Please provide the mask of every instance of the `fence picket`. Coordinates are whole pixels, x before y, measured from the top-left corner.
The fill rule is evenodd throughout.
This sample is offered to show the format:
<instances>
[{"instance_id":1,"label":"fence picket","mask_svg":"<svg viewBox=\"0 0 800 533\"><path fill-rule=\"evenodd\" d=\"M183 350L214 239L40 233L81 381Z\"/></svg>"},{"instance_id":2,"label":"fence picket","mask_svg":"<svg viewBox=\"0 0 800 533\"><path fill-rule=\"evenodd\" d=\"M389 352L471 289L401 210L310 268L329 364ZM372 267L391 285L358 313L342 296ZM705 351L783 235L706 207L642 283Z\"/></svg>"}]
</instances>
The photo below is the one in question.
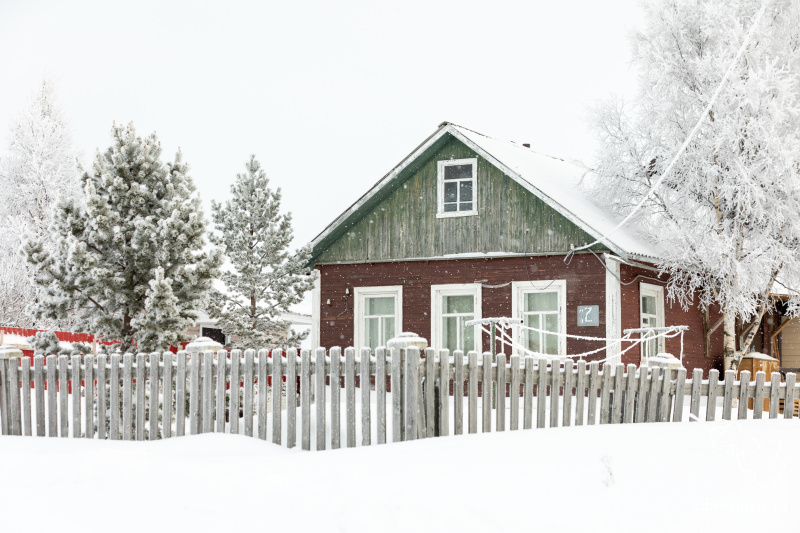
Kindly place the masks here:
<instances>
[{"instance_id":1,"label":"fence picket","mask_svg":"<svg viewBox=\"0 0 800 533\"><path fill-rule=\"evenodd\" d=\"M440 387L439 402L439 420L440 436L449 436L449 410L450 366L451 360L449 350L441 350L439 358L440 367L439 378Z\"/></svg>"},{"instance_id":2,"label":"fence picket","mask_svg":"<svg viewBox=\"0 0 800 533\"><path fill-rule=\"evenodd\" d=\"M289 348L287 351L286 364L286 388L287 406L286 410L287 416L287 448L294 448L296 444L296 437L297 433L296 428L297 404L297 358L298 354L296 348ZM264 389L266 392L266 378L264 381ZM266 365L266 350L264 356Z\"/></svg>"},{"instance_id":3,"label":"fence picket","mask_svg":"<svg viewBox=\"0 0 800 533\"><path fill-rule=\"evenodd\" d=\"M44 369L44 358L41 354L34 357L34 387L36 411L36 436L45 436L45 392Z\"/></svg>"},{"instance_id":4,"label":"fence picket","mask_svg":"<svg viewBox=\"0 0 800 533\"><path fill-rule=\"evenodd\" d=\"M386 349L382 347L376 349L376 373L375 377L376 393L377 443L378 444L386 444L386 429L387 423L386 418L387 414L386 407ZM331 377L331 384L334 378Z\"/></svg>"},{"instance_id":5,"label":"fence picket","mask_svg":"<svg viewBox=\"0 0 800 533\"><path fill-rule=\"evenodd\" d=\"M176 436L185 436L186 407L186 373L187 351L179 351L177 354L176 377Z\"/></svg>"},{"instance_id":6,"label":"fence picket","mask_svg":"<svg viewBox=\"0 0 800 533\"><path fill-rule=\"evenodd\" d=\"M534 365L535 361L533 357L526 357L524 358L523 413L523 429L532 429L533 425L533 398L534 376Z\"/></svg>"},{"instance_id":7,"label":"fence picket","mask_svg":"<svg viewBox=\"0 0 800 533\"><path fill-rule=\"evenodd\" d=\"M20 384L19 373L20 363L19 358L11 358L6 361L8 379L3 382L3 387L8 389L9 399L8 403L10 415L10 434L18 436L22 434L21 410L20 399Z\"/></svg>"},{"instance_id":8,"label":"fence picket","mask_svg":"<svg viewBox=\"0 0 800 533\"><path fill-rule=\"evenodd\" d=\"M482 384L481 388L482 398L482 430L484 433L491 432L492 396L492 356L490 352L484 352L482 359Z\"/></svg>"},{"instance_id":9,"label":"fence picket","mask_svg":"<svg viewBox=\"0 0 800 533\"><path fill-rule=\"evenodd\" d=\"M406 388L404 412L405 418L405 436L406 440L416 440L418 436L417 430L419 397L419 385L420 381L419 376L420 353L418 348L409 346L406 350Z\"/></svg>"},{"instance_id":10,"label":"fence picket","mask_svg":"<svg viewBox=\"0 0 800 533\"><path fill-rule=\"evenodd\" d=\"M606 424L609 422L610 402L610 396L612 385L612 368L610 364L605 364L602 371L601 394L600 417L600 424Z\"/></svg>"},{"instance_id":11,"label":"fence picket","mask_svg":"<svg viewBox=\"0 0 800 533\"><path fill-rule=\"evenodd\" d=\"M97 372L97 384L96 388L97 392L97 438L104 441L107 437L106 425L107 419L107 366L108 356L105 354L99 354L96 356Z\"/></svg>"},{"instance_id":12,"label":"fence picket","mask_svg":"<svg viewBox=\"0 0 800 533\"><path fill-rule=\"evenodd\" d=\"M199 426L200 418L200 365L201 355L198 351L191 354L189 371L190 375L189 382L189 416L190 434L194 435L199 433L201 429ZM233 423L233 414L231 411L231 420Z\"/></svg>"},{"instance_id":13,"label":"fence picket","mask_svg":"<svg viewBox=\"0 0 800 533\"><path fill-rule=\"evenodd\" d=\"M150 390L149 409L149 429L148 440L157 440L159 437L159 417L160 379L159 373L160 357L160 352L153 352L150 356L149 379Z\"/></svg>"},{"instance_id":14,"label":"fence picket","mask_svg":"<svg viewBox=\"0 0 800 533\"><path fill-rule=\"evenodd\" d=\"M717 387L718 381L718 370L714 369L709 370L708 390L706 416L706 421L714 421L716 412Z\"/></svg>"},{"instance_id":15,"label":"fence picket","mask_svg":"<svg viewBox=\"0 0 800 533\"><path fill-rule=\"evenodd\" d=\"M120 354L115 353L110 356L109 378L110 382L109 409L110 413L109 420L109 440L120 440L120 366L121 358Z\"/></svg>"},{"instance_id":16,"label":"fence picket","mask_svg":"<svg viewBox=\"0 0 800 533\"><path fill-rule=\"evenodd\" d=\"M435 407L434 403L435 391L435 350L428 348L425 351L425 356L424 369L425 373L424 402L424 423L422 424L423 432L423 437L433 437L435 430L435 421L434 417Z\"/></svg>"},{"instance_id":17,"label":"fence picket","mask_svg":"<svg viewBox=\"0 0 800 533\"><path fill-rule=\"evenodd\" d=\"M663 373L661 393L661 402L659 407L658 422L668 422L669 419L672 401L671 394L671 370L664 369Z\"/></svg>"},{"instance_id":18,"label":"fence picket","mask_svg":"<svg viewBox=\"0 0 800 533\"><path fill-rule=\"evenodd\" d=\"M23 358L21 367L20 368L20 379L22 386L22 404L23 426L23 434L26 436L32 436L32 414L30 365L27 358Z\"/></svg>"},{"instance_id":19,"label":"fence picket","mask_svg":"<svg viewBox=\"0 0 800 533\"><path fill-rule=\"evenodd\" d=\"M58 384L57 379L57 358L54 354L46 357L46 373L47 385L48 407L47 413L48 431L48 436L55 437L58 435L58 422L57 399Z\"/></svg>"},{"instance_id":20,"label":"fence picket","mask_svg":"<svg viewBox=\"0 0 800 533\"><path fill-rule=\"evenodd\" d=\"M58 357L59 387L59 400L60 422L61 437L69 437L69 402L68 398L69 392L69 357L65 355Z\"/></svg>"},{"instance_id":21,"label":"fence picket","mask_svg":"<svg viewBox=\"0 0 800 533\"><path fill-rule=\"evenodd\" d=\"M244 353L245 358L244 381L244 432L246 436L252 437L254 433L254 422L253 418L255 406L254 401L255 371L254 362L255 364L255 350L251 349L247 349Z\"/></svg>"},{"instance_id":22,"label":"fence picket","mask_svg":"<svg viewBox=\"0 0 800 533\"><path fill-rule=\"evenodd\" d=\"M229 391L230 400L229 403L229 413L230 433L239 434L240 393L241 387L241 350L231 350L231 367Z\"/></svg>"},{"instance_id":23,"label":"fence picket","mask_svg":"<svg viewBox=\"0 0 800 533\"><path fill-rule=\"evenodd\" d=\"M558 363L554 360L551 361L550 384L550 427L558 427L559 415L559 404L561 380L561 374L560 363Z\"/></svg>"},{"instance_id":24,"label":"fence picket","mask_svg":"<svg viewBox=\"0 0 800 533\"><path fill-rule=\"evenodd\" d=\"M673 422L681 422L684 408L685 388L686 370L683 368L679 368L677 372L676 390L674 414L673 415Z\"/></svg>"},{"instance_id":25,"label":"fence picket","mask_svg":"<svg viewBox=\"0 0 800 533\"><path fill-rule=\"evenodd\" d=\"M122 429L123 440L132 440L132 435L133 423L132 419L133 377L133 356L130 352L123 355L123 374L122 423L123 431Z\"/></svg>"},{"instance_id":26,"label":"fence picket","mask_svg":"<svg viewBox=\"0 0 800 533\"><path fill-rule=\"evenodd\" d=\"M659 382L662 373L660 368L652 368L651 370L648 394L648 398L646 414L646 422L657 422L658 403L659 389L660 391Z\"/></svg>"},{"instance_id":27,"label":"fence picket","mask_svg":"<svg viewBox=\"0 0 800 533\"><path fill-rule=\"evenodd\" d=\"M4 358L0 358L0 433L3 435L7 435L11 434L10 413L8 403L9 403L8 382L9 381L7 360Z\"/></svg>"},{"instance_id":28,"label":"fence picket","mask_svg":"<svg viewBox=\"0 0 800 533\"><path fill-rule=\"evenodd\" d=\"M495 396L496 400L495 404L496 408L496 418L495 422L496 426L496 431L505 431L506 427L505 412L506 414L506 356L503 354L497 354L497 381L496 394Z\"/></svg>"},{"instance_id":29,"label":"fence picket","mask_svg":"<svg viewBox=\"0 0 800 533\"><path fill-rule=\"evenodd\" d=\"M784 418L789 419L793 417L795 398L795 391L796 373L787 373L785 382L786 390L784 404Z\"/></svg>"},{"instance_id":30,"label":"fence picket","mask_svg":"<svg viewBox=\"0 0 800 533\"><path fill-rule=\"evenodd\" d=\"M392 402L393 406L392 411L392 442L398 442L402 441L403 426L404 422L403 409L403 390L401 376L403 369L401 353L401 349L397 348L391 348L391 380ZM338 403L338 397L339 379L337 376L336 397ZM337 414L336 430L338 438L338 406L336 414Z\"/></svg>"},{"instance_id":31,"label":"fence picket","mask_svg":"<svg viewBox=\"0 0 800 533\"><path fill-rule=\"evenodd\" d=\"M163 370L163 383L162 416L162 434L163 438L172 438L173 391L173 362L174 360L173 353L169 351L162 352Z\"/></svg>"},{"instance_id":32,"label":"fence picket","mask_svg":"<svg viewBox=\"0 0 800 533\"><path fill-rule=\"evenodd\" d=\"M269 351L266 349L260 349L257 353L258 358L257 365L258 401L258 415L258 425L257 432L259 440L266 440L267 436L267 420L268 414L267 410L268 404L267 400L269 395L268 360ZM294 447L294 441L292 445L287 447Z\"/></svg>"},{"instance_id":33,"label":"fence picket","mask_svg":"<svg viewBox=\"0 0 800 533\"><path fill-rule=\"evenodd\" d=\"M611 403L611 423L616 424L622 422L622 418L624 379L624 364L620 363L615 366L613 396L613 400Z\"/></svg>"},{"instance_id":34,"label":"fence picket","mask_svg":"<svg viewBox=\"0 0 800 533\"><path fill-rule=\"evenodd\" d=\"M330 350L331 366L330 373L331 395L331 449L339 449L341 445L341 411L340 406L341 374L341 348L335 347ZM398 420L400 415L399 404L402 396L398 393L400 378L399 363L400 365L399 350L393 350L391 357L392 372L391 375L391 387L393 394L393 441L398 442L401 434L399 427Z\"/></svg>"},{"instance_id":35,"label":"fence picket","mask_svg":"<svg viewBox=\"0 0 800 533\"><path fill-rule=\"evenodd\" d=\"M301 350L301 369L300 376L301 398L301 448L304 450L310 450L310 414L311 392L310 388L311 384L310 377L310 351L306 349Z\"/></svg>"},{"instance_id":36,"label":"fence picket","mask_svg":"<svg viewBox=\"0 0 800 533\"><path fill-rule=\"evenodd\" d=\"M570 358L564 361L564 379L563 402L563 409L562 426L566 427L571 425L572 407L572 392L574 379L573 366L573 362Z\"/></svg>"},{"instance_id":37,"label":"fence picket","mask_svg":"<svg viewBox=\"0 0 800 533\"><path fill-rule=\"evenodd\" d=\"M90 439L94 437L94 368L94 355L84 355L84 369L85 373L84 378L85 389L84 400L84 423L85 437ZM155 408L153 412L158 412Z\"/></svg>"},{"instance_id":38,"label":"fence picket","mask_svg":"<svg viewBox=\"0 0 800 533\"><path fill-rule=\"evenodd\" d=\"M542 358L538 360L537 371L538 369L537 398L537 428L544 428L546 419L546 408L547 386L547 360Z\"/></svg>"},{"instance_id":39,"label":"fence picket","mask_svg":"<svg viewBox=\"0 0 800 533\"><path fill-rule=\"evenodd\" d=\"M519 408L520 386L520 376L519 355L512 355L510 359L510 430L514 431L519 429Z\"/></svg>"},{"instance_id":40,"label":"fence picket","mask_svg":"<svg viewBox=\"0 0 800 533\"><path fill-rule=\"evenodd\" d=\"M575 425L580 426L584 424L585 401L586 389L586 362L582 359L577 362L577 365L575 390Z\"/></svg>"},{"instance_id":41,"label":"fence picket","mask_svg":"<svg viewBox=\"0 0 800 533\"><path fill-rule=\"evenodd\" d=\"M749 392L750 372L745 370L740 373L740 389L737 419L747 419L748 402Z\"/></svg>"},{"instance_id":42,"label":"fence picket","mask_svg":"<svg viewBox=\"0 0 800 533\"><path fill-rule=\"evenodd\" d=\"M453 354L454 373L453 386L453 408L454 422L453 431L454 435L459 435L463 434L464 408L463 399L464 401L464 355L462 351L456 350Z\"/></svg>"},{"instance_id":43,"label":"fence picket","mask_svg":"<svg viewBox=\"0 0 800 533\"><path fill-rule=\"evenodd\" d=\"M356 424L355 401L355 352L354 348L347 348L345 351L345 380L346 442L346 447L356 447Z\"/></svg>"},{"instance_id":44,"label":"fence picket","mask_svg":"<svg viewBox=\"0 0 800 533\"><path fill-rule=\"evenodd\" d=\"M360 368L361 405L362 417L362 445L366 446L371 444L371 413L370 392L371 386L370 379L371 375L370 368L370 349L365 347L361 349ZM324 426L324 402L323 404L323 428ZM323 360L324 362L324 349L321 349ZM430 357L433 362L433 354L431 350ZM322 382L324 390L324 377Z\"/></svg>"},{"instance_id":45,"label":"fence picket","mask_svg":"<svg viewBox=\"0 0 800 533\"><path fill-rule=\"evenodd\" d=\"M213 351L203 351L201 357L201 377L200 381L201 391L200 397L201 399L200 420L199 425L202 433L208 433L212 432L214 427L213 418L213 376L214 372L213 365L214 355Z\"/></svg>"},{"instance_id":46,"label":"fence picket","mask_svg":"<svg viewBox=\"0 0 800 533\"><path fill-rule=\"evenodd\" d=\"M316 450L322 450L326 449L326 423L325 419L326 409L326 389L325 385L326 379L325 363L326 355L324 348L317 348L315 352L315 362L314 366L316 386L315 391L316 415ZM367 390L369 387L369 376L367 376ZM368 354L367 356L367 368L368 366ZM362 389L364 385L362 380Z\"/></svg>"},{"instance_id":47,"label":"fence picket","mask_svg":"<svg viewBox=\"0 0 800 533\"><path fill-rule=\"evenodd\" d=\"M735 370L726 370L724 377L723 408L722 416L723 420L731 420L733 392L733 387L735 379Z\"/></svg>"},{"instance_id":48,"label":"fence picket","mask_svg":"<svg viewBox=\"0 0 800 533\"><path fill-rule=\"evenodd\" d=\"M634 419L636 392L636 381L637 377L636 370L636 365L630 363L627 368L627 375L625 395L624 420L625 423L632 423Z\"/></svg>"},{"instance_id":49,"label":"fence picket","mask_svg":"<svg viewBox=\"0 0 800 533\"><path fill-rule=\"evenodd\" d=\"M779 392L781 381L781 374L776 372L771 373L770 392L770 400L769 415L770 419L777 418L779 406Z\"/></svg>"},{"instance_id":50,"label":"fence picket","mask_svg":"<svg viewBox=\"0 0 800 533\"><path fill-rule=\"evenodd\" d=\"M136 394L136 440L144 440L145 418L146 382L146 355L140 352L136 357L136 384L135 388Z\"/></svg>"},{"instance_id":51,"label":"fence picket","mask_svg":"<svg viewBox=\"0 0 800 533\"><path fill-rule=\"evenodd\" d=\"M597 394L599 387L598 380L599 362L592 362L590 365L589 383L587 396L588 408L587 419L588 425L594 425L596 422Z\"/></svg>"},{"instance_id":52,"label":"fence picket","mask_svg":"<svg viewBox=\"0 0 800 533\"><path fill-rule=\"evenodd\" d=\"M691 386L690 421L695 422L699 420L699 414L703 371L699 369L695 369L693 372L692 384Z\"/></svg>"},{"instance_id":53,"label":"fence picket","mask_svg":"<svg viewBox=\"0 0 800 533\"><path fill-rule=\"evenodd\" d=\"M272 363L272 384L271 391L272 413L272 443L280 445L282 440L282 418L281 414L283 389L283 375L284 377L282 358L282 350L273 348L271 361Z\"/></svg>"},{"instance_id":54,"label":"fence picket","mask_svg":"<svg viewBox=\"0 0 800 533\"><path fill-rule=\"evenodd\" d=\"M215 416L216 420L215 431L219 433L224 433L226 428L226 403L227 381L227 352L223 350L217 351L215 364L216 376L216 414Z\"/></svg>"},{"instance_id":55,"label":"fence picket","mask_svg":"<svg viewBox=\"0 0 800 533\"><path fill-rule=\"evenodd\" d=\"M73 438L78 438L82 436L81 419L81 370L81 356L76 354L71 357L70 376L72 387L73 400L72 405L72 427Z\"/></svg>"},{"instance_id":56,"label":"fence picket","mask_svg":"<svg viewBox=\"0 0 800 533\"><path fill-rule=\"evenodd\" d=\"M756 382L754 394L754 398L753 419L761 419L763 414L763 406L765 394L765 389L764 385L765 379L765 373L761 371L756 372Z\"/></svg>"},{"instance_id":57,"label":"fence picket","mask_svg":"<svg viewBox=\"0 0 800 533\"><path fill-rule=\"evenodd\" d=\"M468 392L468 430L470 434L477 432L477 408L478 386L478 353L471 350L468 354L468 373L469 377Z\"/></svg>"}]
</instances>

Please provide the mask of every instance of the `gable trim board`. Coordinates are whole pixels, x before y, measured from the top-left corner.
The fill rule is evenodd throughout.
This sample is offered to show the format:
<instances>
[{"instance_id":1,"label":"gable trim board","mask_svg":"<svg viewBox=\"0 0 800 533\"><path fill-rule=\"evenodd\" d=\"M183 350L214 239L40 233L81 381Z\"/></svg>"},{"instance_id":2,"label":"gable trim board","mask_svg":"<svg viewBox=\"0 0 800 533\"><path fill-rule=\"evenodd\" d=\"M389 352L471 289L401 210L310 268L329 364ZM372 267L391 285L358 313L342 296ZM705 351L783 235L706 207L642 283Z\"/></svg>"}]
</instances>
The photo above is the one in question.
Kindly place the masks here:
<instances>
[{"instance_id":1,"label":"gable trim board","mask_svg":"<svg viewBox=\"0 0 800 533\"><path fill-rule=\"evenodd\" d=\"M576 203L571 210L531 182L540 164L557 166L557 171L574 179L580 174L579 183L589 171L561 160L538 154L528 148L490 138L452 123L444 122L439 128L368 191L330 224L311 242L312 252L312 263L330 246L382 199L381 193L387 188L400 185L413 172L425 163L424 157L437 149L451 137L455 138L580 229L596 239L602 238L604 233L610 233L616 224L614 217L593 204L578 191L575 183L556 183L550 193L559 194L563 190L564 198ZM625 227L617 230L602 240L613 253L626 258L654 258L657 254L650 245L631 233ZM515 161L519 169L530 162L535 169L527 168L526 172L514 170ZM540 185L559 180L547 175L546 179L539 177ZM501 157L505 162L491 152L506 152ZM580 207L585 213L575 213ZM587 223L586 217L593 220Z\"/></svg>"}]
</instances>

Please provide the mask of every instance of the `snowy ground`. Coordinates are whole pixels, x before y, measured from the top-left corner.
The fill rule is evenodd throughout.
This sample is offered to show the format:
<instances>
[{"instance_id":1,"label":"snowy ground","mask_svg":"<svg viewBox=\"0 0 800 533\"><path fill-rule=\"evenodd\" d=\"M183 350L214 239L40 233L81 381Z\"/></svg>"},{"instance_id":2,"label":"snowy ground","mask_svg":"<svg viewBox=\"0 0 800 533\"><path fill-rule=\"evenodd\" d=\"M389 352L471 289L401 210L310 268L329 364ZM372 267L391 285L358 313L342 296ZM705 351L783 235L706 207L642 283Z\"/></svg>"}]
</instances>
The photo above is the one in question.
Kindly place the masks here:
<instances>
[{"instance_id":1,"label":"snowy ground","mask_svg":"<svg viewBox=\"0 0 800 533\"><path fill-rule=\"evenodd\" d=\"M793 529L794 517L786 513L795 497L795 478L787 468L800 437L800 424L795 420L742 421L686 424L640 424L549 429L454 437L325 452L290 450L248 437L213 434L150 442L128 442L20 437L0 437L3 490L0 511L5 531L212 531L257 529L275 531L523 531L694 531L704 529L741 531L771 523Z\"/></svg>"}]
</instances>

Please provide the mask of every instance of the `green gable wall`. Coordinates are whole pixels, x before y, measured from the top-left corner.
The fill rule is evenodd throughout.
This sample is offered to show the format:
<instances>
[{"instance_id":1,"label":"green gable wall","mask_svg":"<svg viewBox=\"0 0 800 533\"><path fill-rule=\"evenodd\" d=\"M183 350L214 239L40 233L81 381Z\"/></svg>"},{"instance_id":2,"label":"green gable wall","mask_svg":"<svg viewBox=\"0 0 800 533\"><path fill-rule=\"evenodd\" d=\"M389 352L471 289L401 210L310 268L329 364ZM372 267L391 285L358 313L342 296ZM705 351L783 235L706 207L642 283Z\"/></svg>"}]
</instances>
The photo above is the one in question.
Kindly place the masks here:
<instances>
[{"instance_id":1,"label":"green gable wall","mask_svg":"<svg viewBox=\"0 0 800 533\"><path fill-rule=\"evenodd\" d=\"M505 252L521 254L534 253L566 253L572 245L582 245L594 239L455 138L450 137L448 141L406 179L391 190L361 218L316 256L316 263L368 262L401 259L439 257L450 254ZM478 216L437 218L437 161L468 158L478 157L477 184Z\"/></svg>"}]
</instances>

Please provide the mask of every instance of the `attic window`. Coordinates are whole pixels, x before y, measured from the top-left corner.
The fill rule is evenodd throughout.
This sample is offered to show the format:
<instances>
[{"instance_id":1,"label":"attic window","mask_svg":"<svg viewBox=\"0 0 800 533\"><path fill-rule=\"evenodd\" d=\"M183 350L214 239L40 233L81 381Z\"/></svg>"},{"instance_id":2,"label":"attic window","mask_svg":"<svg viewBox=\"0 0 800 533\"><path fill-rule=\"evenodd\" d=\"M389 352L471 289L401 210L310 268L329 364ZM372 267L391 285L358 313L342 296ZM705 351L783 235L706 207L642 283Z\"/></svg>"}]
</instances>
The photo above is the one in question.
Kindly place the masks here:
<instances>
[{"instance_id":1,"label":"attic window","mask_svg":"<svg viewBox=\"0 0 800 533\"><path fill-rule=\"evenodd\" d=\"M477 201L477 158L441 161L438 162L438 208L437 217L448 217L474 215L478 214Z\"/></svg>"}]
</instances>

